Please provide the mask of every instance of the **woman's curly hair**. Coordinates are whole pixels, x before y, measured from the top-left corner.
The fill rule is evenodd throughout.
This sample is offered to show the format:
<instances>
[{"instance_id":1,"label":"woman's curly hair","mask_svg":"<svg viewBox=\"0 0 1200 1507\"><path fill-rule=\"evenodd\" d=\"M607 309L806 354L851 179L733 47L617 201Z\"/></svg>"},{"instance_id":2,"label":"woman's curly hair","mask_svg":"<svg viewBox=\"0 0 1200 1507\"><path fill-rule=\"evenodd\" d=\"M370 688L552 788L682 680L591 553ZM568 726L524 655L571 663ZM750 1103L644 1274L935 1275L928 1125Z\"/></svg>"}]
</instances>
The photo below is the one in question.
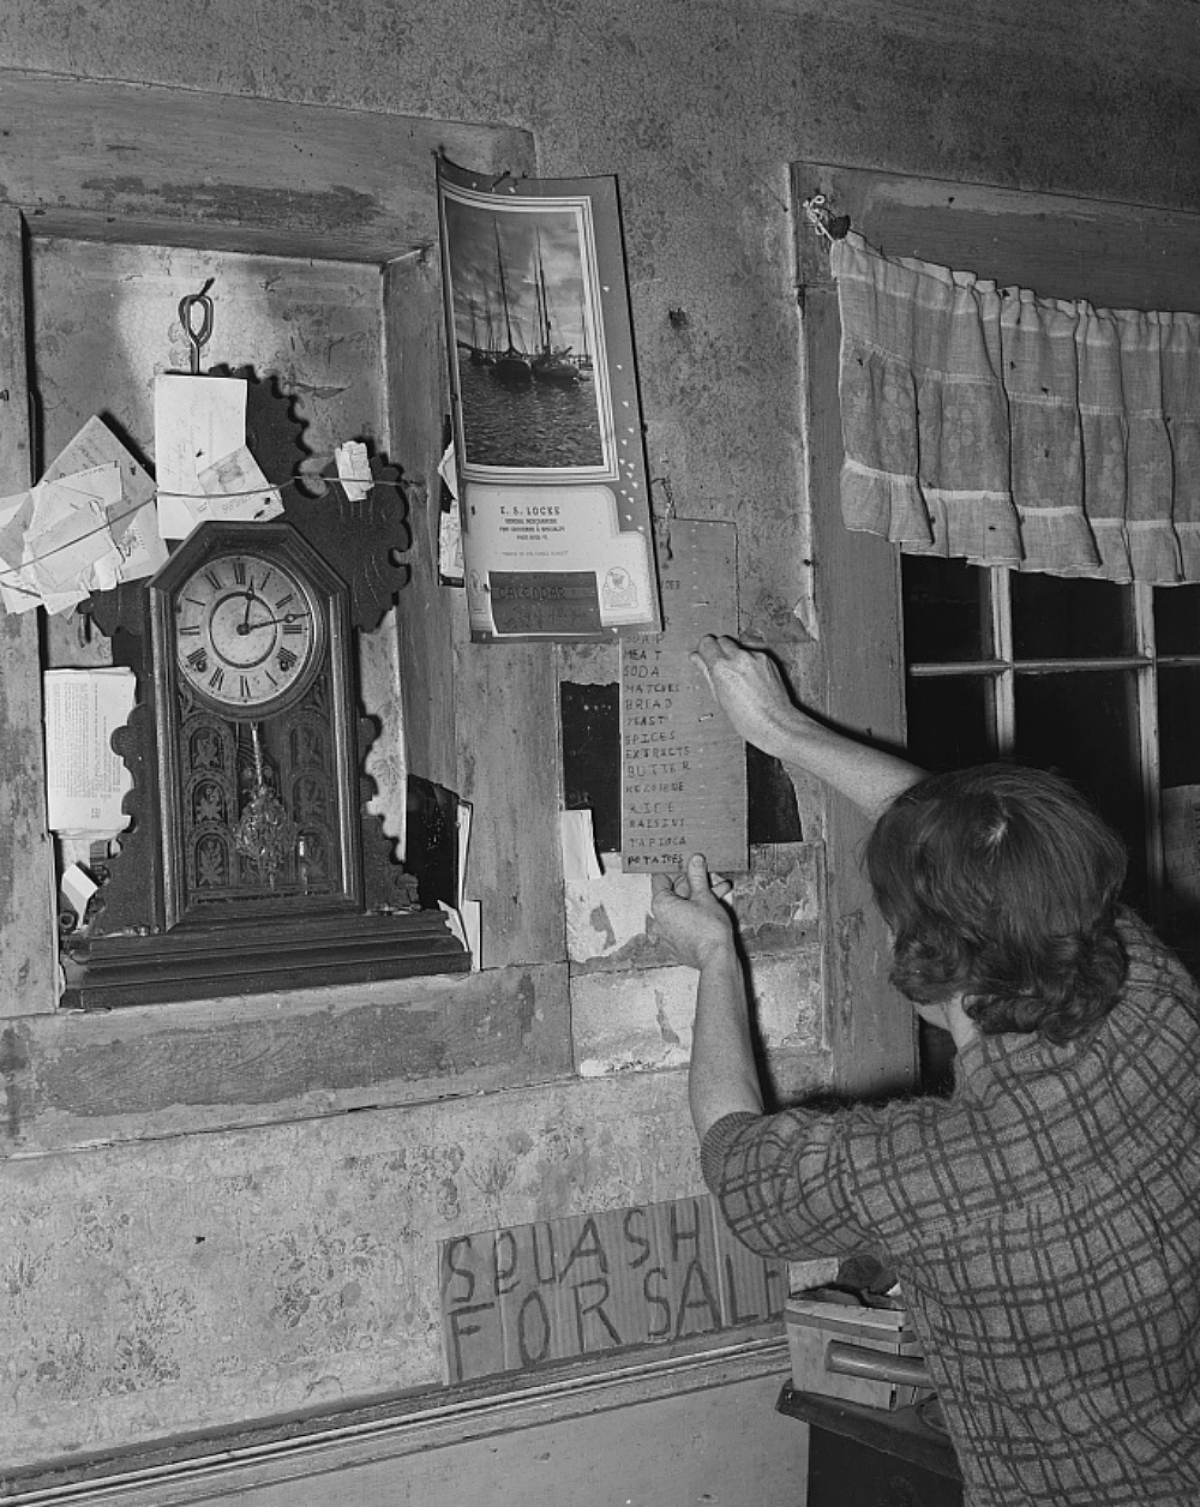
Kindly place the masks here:
<instances>
[{"instance_id":1,"label":"woman's curly hair","mask_svg":"<svg viewBox=\"0 0 1200 1507\"><path fill-rule=\"evenodd\" d=\"M1072 784L1054 773L998 762L926 778L899 796L880 819L866 847L866 864L877 903L893 934L892 981L912 1002L939 1003L962 991L965 1010L984 1034L1037 1033L1058 1045L1069 1041L1103 1018L1115 1005L1127 971L1127 958L1114 924L1127 858L1123 843Z\"/></svg>"}]
</instances>

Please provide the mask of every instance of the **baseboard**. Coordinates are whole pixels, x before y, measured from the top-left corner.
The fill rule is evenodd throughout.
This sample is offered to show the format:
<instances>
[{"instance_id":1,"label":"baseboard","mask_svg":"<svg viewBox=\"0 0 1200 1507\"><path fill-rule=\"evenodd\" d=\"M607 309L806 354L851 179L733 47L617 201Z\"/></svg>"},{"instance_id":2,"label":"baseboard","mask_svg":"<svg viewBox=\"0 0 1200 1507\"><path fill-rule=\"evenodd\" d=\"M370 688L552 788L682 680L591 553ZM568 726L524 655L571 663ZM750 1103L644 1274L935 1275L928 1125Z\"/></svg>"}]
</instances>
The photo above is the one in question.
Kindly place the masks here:
<instances>
[{"instance_id":1,"label":"baseboard","mask_svg":"<svg viewBox=\"0 0 1200 1507\"><path fill-rule=\"evenodd\" d=\"M160 1447L94 1462L76 1461L21 1478L10 1476L0 1487L2 1507L186 1507L236 1498L249 1507L252 1491L274 1489L285 1483L362 1467L480 1438L773 1375L785 1380L791 1366L785 1337L756 1338L692 1353L573 1368L531 1379L528 1375L468 1396L437 1394L340 1413L335 1420L279 1431L278 1437L232 1435L181 1448L176 1456Z\"/></svg>"}]
</instances>

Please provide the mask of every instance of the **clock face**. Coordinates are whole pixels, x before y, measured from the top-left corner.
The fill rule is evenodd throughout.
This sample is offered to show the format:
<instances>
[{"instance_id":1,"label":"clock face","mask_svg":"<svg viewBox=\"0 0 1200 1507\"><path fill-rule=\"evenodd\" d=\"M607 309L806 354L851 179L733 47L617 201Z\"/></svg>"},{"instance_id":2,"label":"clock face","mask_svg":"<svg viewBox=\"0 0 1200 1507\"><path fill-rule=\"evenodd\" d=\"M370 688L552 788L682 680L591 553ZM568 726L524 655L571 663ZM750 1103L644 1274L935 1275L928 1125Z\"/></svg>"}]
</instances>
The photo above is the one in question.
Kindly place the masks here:
<instances>
[{"instance_id":1,"label":"clock face","mask_svg":"<svg viewBox=\"0 0 1200 1507\"><path fill-rule=\"evenodd\" d=\"M178 673L202 701L235 718L255 718L293 703L307 689L319 664L324 642L324 618L316 595L292 567L244 550L226 550L208 557L179 587L173 602Z\"/></svg>"}]
</instances>

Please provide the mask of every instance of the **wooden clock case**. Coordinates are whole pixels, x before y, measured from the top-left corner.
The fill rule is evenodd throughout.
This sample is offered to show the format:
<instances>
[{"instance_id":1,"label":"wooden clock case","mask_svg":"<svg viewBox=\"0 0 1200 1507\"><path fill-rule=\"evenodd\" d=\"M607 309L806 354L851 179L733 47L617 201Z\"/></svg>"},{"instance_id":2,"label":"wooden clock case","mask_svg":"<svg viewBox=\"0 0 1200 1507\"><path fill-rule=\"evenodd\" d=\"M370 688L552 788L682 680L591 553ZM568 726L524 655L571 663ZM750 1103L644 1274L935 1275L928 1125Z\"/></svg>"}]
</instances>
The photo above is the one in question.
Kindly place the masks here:
<instances>
[{"instance_id":1,"label":"wooden clock case","mask_svg":"<svg viewBox=\"0 0 1200 1507\"><path fill-rule=\"evenodd\" d=\"M338 483L328 483L325 497L292 501L290 518L268 523L205 523L180 545L152 580L121 587L93 606L98 625L112 636L114 662L133 669L139 688L134 713L113 741L134 779L125 803L133 821L106 873L98 906L86 929L63 940L66 1008L99 1008L457 971L470 967L470 958L437 909L421 909L417 879L395 860L380 817L368 809L374 782L363 772L376 724L358 712L353 631L377 625L394 587L395 567L373 570L370 556L395 533L400 489L385 478L375 503L351 503ZM286 783L281 766L288 737L320 745L324 753L301 774L321 784L319 803L333 814L326 839L336 883L311 887L297 874L295 862L270 883L236 849L234 835L252 777L245 734L255 724L200 706L178 672L171 626L175 590L210 559L236 548L270 555L307 578L324 613L321 672L298 706L264 720L263 739L277 726L271 759L275 784ZM201 738L214 750L209 802L223 814L207 824L207 840L221 851L225 880L206 889L195 878L196 767L189 751Z\"/></svg>"}]
</instances>

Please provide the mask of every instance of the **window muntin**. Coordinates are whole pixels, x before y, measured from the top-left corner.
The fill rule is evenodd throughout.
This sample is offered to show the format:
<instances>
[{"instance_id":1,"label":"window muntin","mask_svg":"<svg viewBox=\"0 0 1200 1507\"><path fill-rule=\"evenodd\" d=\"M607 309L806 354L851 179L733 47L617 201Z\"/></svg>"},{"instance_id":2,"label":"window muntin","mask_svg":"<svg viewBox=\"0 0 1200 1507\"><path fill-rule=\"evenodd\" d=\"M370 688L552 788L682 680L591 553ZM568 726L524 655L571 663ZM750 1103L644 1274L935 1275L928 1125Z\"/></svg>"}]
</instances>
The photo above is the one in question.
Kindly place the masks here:
<instances>
[{"instance_id":1,"label":"window muntin","mask_svg":"<svg viewBox=\"0 0 1200 1507\"><path fill-rule=\"evenodd\" d=\"M925 556L903 556L901 568L909 751L925 767L938 768L1009 755L1062 770L1090 795L1130 846L1128 898L1188 953L1196 946L1191 936L1181 934L1164 853L1161 791L1183 785L1200 785L1200 586L1151 587L1029 574Z\"/></svg>"}]
</instances>

